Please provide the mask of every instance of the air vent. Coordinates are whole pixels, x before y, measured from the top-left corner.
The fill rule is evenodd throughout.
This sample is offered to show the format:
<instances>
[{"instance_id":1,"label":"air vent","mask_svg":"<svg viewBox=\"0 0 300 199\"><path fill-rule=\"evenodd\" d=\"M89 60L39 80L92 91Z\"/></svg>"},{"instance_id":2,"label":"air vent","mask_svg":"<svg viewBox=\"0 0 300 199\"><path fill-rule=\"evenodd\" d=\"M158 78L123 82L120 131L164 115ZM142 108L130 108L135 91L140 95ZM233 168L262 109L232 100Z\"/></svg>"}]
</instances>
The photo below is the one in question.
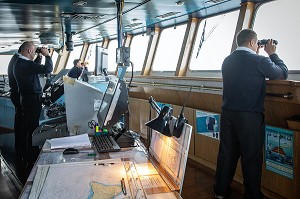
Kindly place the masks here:
<instances>
[{"instance_id":1,"label":"air vent","mask_svg":"<svg viewBox=\"0 0 300 199\"><path fill-rule=\"evenodd\" d=\"M64 13L63 12L62 17L66 19L77 20L97 20L104 17L106 15L102 15L91 13Z\"/></svg>"}]
</instances>

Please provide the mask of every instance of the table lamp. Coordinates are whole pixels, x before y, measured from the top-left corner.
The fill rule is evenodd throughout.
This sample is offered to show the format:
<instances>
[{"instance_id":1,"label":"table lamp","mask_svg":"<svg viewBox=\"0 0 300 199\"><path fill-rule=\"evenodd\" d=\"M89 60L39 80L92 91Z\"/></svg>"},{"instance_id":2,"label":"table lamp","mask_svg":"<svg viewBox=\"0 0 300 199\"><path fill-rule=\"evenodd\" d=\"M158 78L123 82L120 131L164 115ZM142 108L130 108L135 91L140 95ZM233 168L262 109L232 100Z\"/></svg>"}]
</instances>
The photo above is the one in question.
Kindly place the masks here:
<instances>
[{"instance_id":1,"label":"table lamp","mask_svg":"<svg viewBox=\"0 0 300 199\"><path fill-rule=\"evenodd\" d=\"M146 126L161 133L166 136L171 137L172 135L170 131L169 124L169 122L171 118L173 111L173 109L172 108L167 106L163 106L163 108L161 109L157 118L153 119L146 123Z\"/></svg>"}]
</instances>

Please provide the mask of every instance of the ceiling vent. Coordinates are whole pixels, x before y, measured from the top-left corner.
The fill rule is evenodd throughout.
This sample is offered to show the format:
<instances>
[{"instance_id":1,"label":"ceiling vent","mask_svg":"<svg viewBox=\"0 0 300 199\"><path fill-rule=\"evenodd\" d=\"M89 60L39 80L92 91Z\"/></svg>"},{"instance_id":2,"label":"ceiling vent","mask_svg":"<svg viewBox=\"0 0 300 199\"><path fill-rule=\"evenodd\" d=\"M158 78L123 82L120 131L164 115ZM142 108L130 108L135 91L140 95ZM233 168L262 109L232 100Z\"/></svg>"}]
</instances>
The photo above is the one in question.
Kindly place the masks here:
<instances>
[{"instance_id":1,"label":"ceiling vent","mask_svg":"<svg viewBox=\"0 0 300 199\"><path fill-rule=\"evenodd\" d=\"M63 12L62 17L66 19L77 20L97 20L104 17L106 15L101 15L93 13L64 13Z\"/></svg>"}]
</instances>

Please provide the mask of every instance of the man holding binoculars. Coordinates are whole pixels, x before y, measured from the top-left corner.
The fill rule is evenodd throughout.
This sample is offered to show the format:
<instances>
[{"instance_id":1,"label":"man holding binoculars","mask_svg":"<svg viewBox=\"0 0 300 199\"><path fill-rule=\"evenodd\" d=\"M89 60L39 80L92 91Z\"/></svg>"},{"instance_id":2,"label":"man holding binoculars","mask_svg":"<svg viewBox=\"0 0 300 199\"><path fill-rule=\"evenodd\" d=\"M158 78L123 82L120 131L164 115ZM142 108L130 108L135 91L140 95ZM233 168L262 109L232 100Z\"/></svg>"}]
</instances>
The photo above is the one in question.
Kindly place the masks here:
<instances>
[{"instance_id":1,"label":"man holding binoculars","mask_svg":"<svg viewBox=\"0 0 300 199\"><path fill-rule=\"evenodd\" d=\"M264 112L264 101L266 86L265 78L274 79L286 79L288 74L288 68L276 53L277 42L271 39L258 41L256 32L247 28L239 32L236 38L238 47L232 54L226 57L222 65L223 89L223 101L221 117L221 121L220 142L216 173L215 177L216 181L214 189L215 193L215 198L226 198L231 194L230 185L234 176L238 160L241 156L241 161L245 188L244 199L262 199L263 195L260 190L263 155L262 157L262 151L265 133ZM269 57L258 55L259 49L263 47Z\"/></svg>"},{"instance_id":2,"label":"man holding binoculars","mask_svg":"<svg viewBox=\"0 0 300 199\"><path fill-rule=\"evenodd\" d=\"M20 48L20 52L19 56L13 65L13 75L17 83L18 90L20 95L20 102L22 110L22 129L20 137L21 141L21 145L19 148L21 149L23 161L27 163L27 170L29 173L31 169L35 160L33 147L32 146L32 134L39 125L39 119L42 106L42 89L39 78L39 74L48 74L52 72L53 68L53 64L47 48L42 47L38 56L37 59L41 59L41 55L45 57L45 65L40 64L42 60L38 61L37 60L33 61L36 55L36 48L33 42L27 41L22 44Z\"/></svg>"}]
</instances>

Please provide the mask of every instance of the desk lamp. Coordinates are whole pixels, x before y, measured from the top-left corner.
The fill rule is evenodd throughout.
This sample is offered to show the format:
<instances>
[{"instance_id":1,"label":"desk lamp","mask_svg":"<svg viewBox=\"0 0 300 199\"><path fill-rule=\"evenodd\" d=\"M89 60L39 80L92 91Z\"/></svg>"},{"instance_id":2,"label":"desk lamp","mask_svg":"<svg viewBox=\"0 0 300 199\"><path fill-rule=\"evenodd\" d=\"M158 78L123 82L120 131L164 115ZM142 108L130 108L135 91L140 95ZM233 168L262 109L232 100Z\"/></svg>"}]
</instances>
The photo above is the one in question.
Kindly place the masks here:
<instances>
[{"instance_id":1,"label":"desk lamp","mask_svg":"<svg viewBox=\"0 0 300 199\"><path fill-rule=\"evenodd\" d=\"M155 109L158 114L159 114L157 118L153 119L146 123L146 126L161 133L166 136L171 137L172 135L169 126L169 122L172 117L173 110L171 107L165 106L161 109L160 108L155 101L152 96L149 99L149 103L150 103L152 108Z\"/></svg>"},{"instance_id":2,"label":"desk lamp","mask_svg":"<svg viewBox=\"0 0 300 199\"><path fill-rule=\"evenodd\" d=\"M163 134L170 137L174 135L178 139L181 135L183 130L184 124L188 123L188 122L184 116L183 112L190 93L192 89L192 87L191 87L187 96L185 100L185 102L178 117L175 121L174 126L171 127L171 131L170 129L169 122L175 117L172 117L173 109L167 106L163 106L162 111L152 96L149 98L149 102L152 108L156 110L156 112L160 114L159 115L158 117L146 123L146 126Z\"/></svg>"}]
</instances>

